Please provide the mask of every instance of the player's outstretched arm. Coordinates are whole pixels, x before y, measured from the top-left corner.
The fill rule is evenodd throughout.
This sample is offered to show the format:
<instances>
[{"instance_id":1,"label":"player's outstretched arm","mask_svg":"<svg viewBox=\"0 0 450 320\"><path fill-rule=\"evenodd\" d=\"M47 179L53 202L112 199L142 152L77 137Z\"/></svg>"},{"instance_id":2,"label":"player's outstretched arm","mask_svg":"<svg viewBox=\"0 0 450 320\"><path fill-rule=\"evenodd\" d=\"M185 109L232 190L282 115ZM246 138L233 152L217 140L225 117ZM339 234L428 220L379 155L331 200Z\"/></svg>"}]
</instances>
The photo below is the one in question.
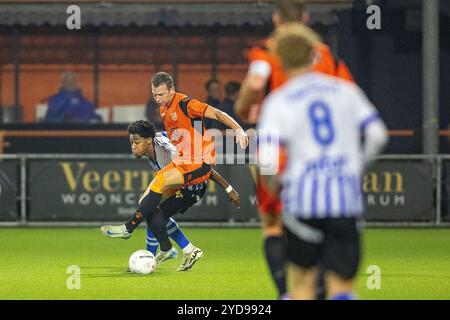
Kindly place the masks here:
<instances>
[{"instance_id":1,"label":"player's outstretched arm","mask_svg":"<svg viewBox=\"0 0 450 320\"><path fill-rule=\"evenodd\" d=\"M365 141L363 147L363 158L366 165L377 155L380 154L383 149L386 145L389 138L387 129L383 121L381 119L375 122L374 122L367 126L364 130Z\"/></svg>"},{"instance_id":2,"label":"player's outstretched arm","mask_svg":"<svg viewBox=\"0 0 450 320\"><path fill-rule=\"evenodd\" d=\"M228 127L235 130L236 138L237 142L239 142L241 147L246 150L249 142L249 138L242 128L234 119L224 112L223 112L218 109L208 105L205 111L204 116L206 118L216 120L222 123Z\"/></svg>"},{"instance_id":3,"label":"player's outstretched arm","mask_svg":"<svg viewBox=\"0 0 450 320\"><path fill-rule=\"evenodd\" d=\"M277 175L262 175L260 176L264 183L266 190L270 192L271 194L278 197L281 191L282 187L280 180L280 177Z\"/></svg>"},{"instance_id":4,"label":"player's outstretched arm","mask_svg":"<svg viewBox=\"0 0 450 320\"><path fill-rule=\"evenodd\" d=\"M211 180L219 184L227 193L228 200L234 204L237 208L240 208L240 196L239 194L218 172L213 169L211 174L210 177Z\"/></svg>"}]
</instances>

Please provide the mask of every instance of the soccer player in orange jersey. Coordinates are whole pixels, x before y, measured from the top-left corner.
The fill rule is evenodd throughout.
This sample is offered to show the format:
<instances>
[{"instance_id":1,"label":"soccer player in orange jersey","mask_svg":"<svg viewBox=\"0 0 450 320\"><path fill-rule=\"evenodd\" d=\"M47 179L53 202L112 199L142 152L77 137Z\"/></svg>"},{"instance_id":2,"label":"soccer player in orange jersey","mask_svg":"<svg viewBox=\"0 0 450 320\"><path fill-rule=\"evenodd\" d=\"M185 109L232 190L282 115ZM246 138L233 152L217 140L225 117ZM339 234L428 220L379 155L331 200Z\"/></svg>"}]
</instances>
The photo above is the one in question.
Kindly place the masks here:
<instances>
[{"instance_id":1,"label":"soccer player in orange jersey","mask_svg":"<svg viewBox=\"0 0 450 320\"><path fill-rule=\"evenodd\" d=\"M170 257L172 246L165 227L168 217L158 207L164 195L182 187L187 187L200 184L208 180L215 162L215 153L213 141L206 131L203 122L205 118L219 121L235 131L237 141L244 150L248 145L248 137L239 124L227 114L209 105L190 98L183 94L175 91L173 80L169 73L159 72L153 76L151 83L151 89L154 99L160 106L160 112L168 137L177 150L177 154L172 158L172 162L158 172L145 192L136 212L127 223L119 226L102 226L102 232L109 237L128 239L136 227L145 219L157 238L161 250L156 257L157 265Z\"/></svg>"},{"instance_id":2,"label":"soccer player in orange jersey","mask_svg":"<svg viewBox=\"0 0 450 320\"><path fill-rule=\"evenodd\" d=\"M235 104L235 114L245 122L250 123L258 123L262 98L280 86L287 80L287 76L278 57L271 52L274 38L270 37L256 44L249 53L249 69L246 77L242 84L238 99ZM279 297L282 298L286 292L285 259L284 249L285 247L281 217L282 204L278 197L270 192L264 182L258 177L257 186L258 210L262 221L263 235L265 239L264 247L265 255L278 291ZM343 61L334 57L329 47L320 42L315 48L313 70L353 82L353 77ZM308 23L308 14L304 0L276 0L272 18L275 28L290 23ZM279 162L281 169L285 162L285 156L281 155Z\"/></svg>"}]
</instances>

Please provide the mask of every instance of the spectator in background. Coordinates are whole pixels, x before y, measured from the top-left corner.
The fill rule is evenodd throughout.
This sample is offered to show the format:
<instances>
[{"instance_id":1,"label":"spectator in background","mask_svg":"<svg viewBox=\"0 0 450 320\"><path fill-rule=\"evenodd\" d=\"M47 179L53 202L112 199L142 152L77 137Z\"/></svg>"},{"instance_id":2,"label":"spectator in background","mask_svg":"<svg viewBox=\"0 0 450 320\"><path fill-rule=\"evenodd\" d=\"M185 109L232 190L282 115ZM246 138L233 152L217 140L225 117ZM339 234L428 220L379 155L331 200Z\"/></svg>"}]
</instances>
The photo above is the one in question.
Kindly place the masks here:
<instances>
[{"instance_id":1,"label":"spectator in background","mask_svg":"<svg viewBox=\"0 0 450 320\"><path fill-rule=\"evenodd\" d=\"M146 115L147 119L151 121L155 126L158 131L163 131L164 129L163 123L160 115L159 106L152 96L151 95L146 105Z\"/></svg>"},{"instance_id":2,"label":"spectator in background","mask_svg":"<svg viewBox=\"0 0 450 320\"><path fill-rule=\"evenodd\" d=\"M45 118L45 122L50 123L87 123L92 122L97 123L101 122L101 117L95 113L95 109L94 105L82 96L81 90L77 86L77 81L76 76L73 72L67 71L61 75L61 87L58 93L50 97L48 101L48 109Z\"/></svg>"},{"instance_id":3,"label":"spectator in background","mask_svg":"<svg viewBox=\"0 0 450 320\"><path fill-rule=\"evenodd\" d=\"M234 112L234 104L239 94L240 88L240 83L235 81L228 81L225 86L225 98L222 104L222 111L226 112L228 114L233 117L235 115Z\"/></svg>"},{"instance_id":4,"label":"spectator in background","mask_svg":"<svg viewBox=\"0 0 450 320\"><path fill-rule=\"evenodd\" d=\"M228 81L225 86L225 98L218 109L228 114L232 117L236 116L235 115L234 110L234 104L237 99L239 93L240 87L240 83L239 83L235 81ZM215 128L222 130L228 129L226 127L220 124L215 126ZM236 121L245 129L242 123L237 120Z\"/></svg>"},{"instance_id":5,"label":"spectator in background","mask_svg":"<svg viewBox=\"0 0 450 320\"><path fill-rule=\"evenodd\" d=\"M216 79L209 79L205 84L205 88L207 92L207 96L206 103L216 108L221 109L220 94L220 82ZM204 124L205 122L206 129L215 128L216 128L216 121L212 121L211 119L204 119Z\"/></svg>"},{"instance_id":6,"label":"spectator in background","mask_svg":"<svg viewBox=\"0 0 450 320\"><path fill-rule=\"evenodd\" d=\"M205 87L207 91L208 96L207 97L206 103L214 107L216 107L220 106L220 82L215 79L211 79L206 82Z\"/></svg>"},{"instance_id":7,"label":"spectator in background","mask_svg":"<svg viewBox=\"0 0 450 320\"><path fill-rule=\"evenodd\" d=\"M234 111L234 105L239 95L241 83L234 81L229 81L228 83L227 81L225 88L225 92L226 96L222 104L222 111L226 112L228 114L236 119L240 120L235 120L246 130L249 128L253 128L256 126L254 125L244 124L235 114Z\"/></svg>"}]
</instances>

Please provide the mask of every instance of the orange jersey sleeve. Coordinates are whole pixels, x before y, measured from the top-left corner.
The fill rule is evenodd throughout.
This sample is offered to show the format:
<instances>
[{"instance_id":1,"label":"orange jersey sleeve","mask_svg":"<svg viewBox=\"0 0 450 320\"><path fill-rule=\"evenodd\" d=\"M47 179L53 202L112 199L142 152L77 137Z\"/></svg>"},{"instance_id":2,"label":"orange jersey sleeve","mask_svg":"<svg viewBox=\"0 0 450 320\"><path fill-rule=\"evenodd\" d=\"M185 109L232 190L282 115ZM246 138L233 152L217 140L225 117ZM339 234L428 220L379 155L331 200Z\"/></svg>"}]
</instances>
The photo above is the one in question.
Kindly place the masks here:
<instances>
[{"instance_id":1,"label":"orange jersey sleeve","mask_svg":"<svg viewBox=\"0 0 450 320\"><path fill-rule=\"evenodd\" d=\"M316 46L315 51L315 55L313 63L313 67L314 71L315 71L330 75L334 75L335 73L335 62L333 57L330 51L329 47L321 43Z\"/></svg>"},{"instance_id":2,"label":"orange jersey sleeve","mask_svg":"<svg viewBox=\"0 0 450 320\"><path fill-rule=\"evenodd\" d=\"M287 80L287 76L282 67L280 60L274 55L270 52L268 48L270 45L270 38L258 43L255 47L253 47L248 56L248 59L250 64L255 61L264 61L269 63L271 70L270 75L268 81L268 88L271 91L281 86Z\"/></svg>"},{"instance_id":3,"label":"orange jersey sleeve","mask_svg":"<svg viewBox=\"0 0 450 320\"><path fill-rule=\"evenodd\" d=\"M345 64L342 60L336 61L332 54L330 48L326 45L321 43L315 47L316 55L313 64L313 70L319 72L329 75L338 77L342 79L354 82L353 77Z\"/></svg>"},{"instance_id":4,"label":"orange jersey sleeve","mask_svg":"<svg viewBox=\"0 0 450 320\"><path fill-rule=\"evenodd\" d=\"M349 81L355 83L355 81L350 71L347 66L343 60L339 60L336 72L336 76L342 79L348 80Z\"/></svg>"},{"instance_id":5,"label":"orange jersey sleeve","mask_svg":"<svg viewBox=\"0 0 450 320\"><path fill-rule=\"evenodd\" d=\"M255 47L250 51L248 59L249 61L249 63L251 63L255 61L264 61L272 65L274 57L273 57L269 54L268 50L263 47Z\"/></svg>"},{"instance_id":6,"label":"orange jersey sleeve","mask_svg":"<svg viewBox=\"0 0 450 320\"><path fill-rule=\"evenodd\" d=\"M193 99L189 101L187 108L189 117L194 118L203 118L204 116L204 114L209 104L203 103L195 99Z\"/></svg>"}]
</instances>

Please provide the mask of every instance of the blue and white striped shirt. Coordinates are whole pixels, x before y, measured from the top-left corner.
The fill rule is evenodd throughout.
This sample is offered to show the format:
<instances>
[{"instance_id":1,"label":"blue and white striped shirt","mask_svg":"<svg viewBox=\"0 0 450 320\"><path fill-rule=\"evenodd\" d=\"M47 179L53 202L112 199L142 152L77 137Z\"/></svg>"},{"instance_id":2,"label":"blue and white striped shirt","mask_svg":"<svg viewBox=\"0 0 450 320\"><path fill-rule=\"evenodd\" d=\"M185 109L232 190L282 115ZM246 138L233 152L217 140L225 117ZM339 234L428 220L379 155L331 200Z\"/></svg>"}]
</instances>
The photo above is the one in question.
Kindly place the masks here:
<instances>
[{"instance_id":1,"label":"blue and white striped shirt","mask_svg":"<svg viewBox=\"0 0 450 320\"><path fill-rule=\"evenodd\" d=\"M363 202L361 186L361 176L365 162L361 142L361 129L373 123L381 121L376 110L362 91L355 85L337 78L311 72L290 80L266 99L263 106L258 134L266 136L259 142L259 163L277 164L278 158L275 152L281 144L287 149L287 162L286 169L281 177L283 188L281 196L284 207L284 213L305 219L352 217L361 215L363 211Z\"/></svg>"}]
</instances>

